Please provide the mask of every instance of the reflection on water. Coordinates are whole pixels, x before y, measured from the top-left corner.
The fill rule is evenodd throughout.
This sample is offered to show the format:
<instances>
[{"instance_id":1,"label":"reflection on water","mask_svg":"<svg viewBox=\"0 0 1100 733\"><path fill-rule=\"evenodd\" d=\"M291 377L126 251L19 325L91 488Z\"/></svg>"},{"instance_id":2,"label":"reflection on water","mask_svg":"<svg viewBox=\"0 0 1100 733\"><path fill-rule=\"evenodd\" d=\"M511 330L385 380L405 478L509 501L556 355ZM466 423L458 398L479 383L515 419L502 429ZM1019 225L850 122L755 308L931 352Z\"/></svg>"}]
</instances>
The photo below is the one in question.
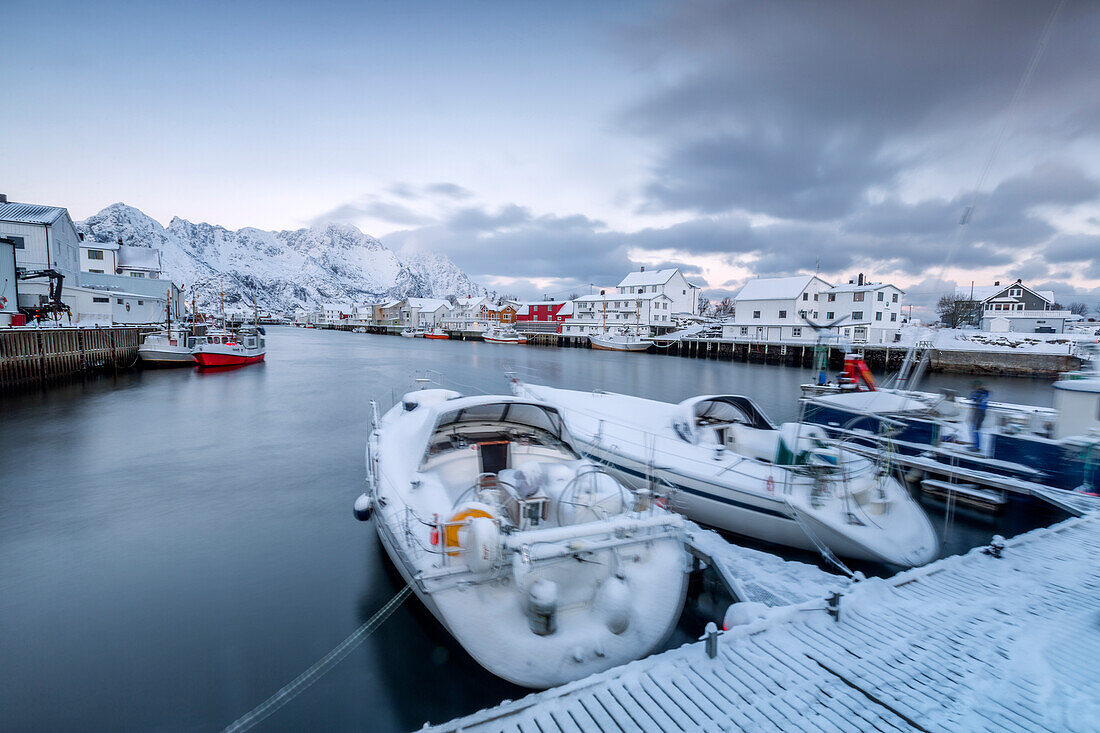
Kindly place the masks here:
<instances>
[{"instance_id":1,"label":"reflection on water","mask_svg":"<svg viewBox=\"0 0 1100 733\"><path fill-rule=\"evenodd\" d=\"M738 392L749 395L776 421L796 416L797 384L810 378L810 370L658 356L386 337L324 331L271 328L266 362L232 370L152 370L90 380L0 400L0 604L0 729L214 729L230 723L320 658L397 592L399 585L370 526L354 521L350 505L363 488L363 456L371 398L387 406L409 388L415 370L433 369L447 375L447 386L469 392L506 392L506 371L563 388L616 390L674 402L699 393ZM482 671L412 597L357 652L263 724L268 729L412 729L527 693ZM1017 506L998 519L959 510L947 531L947 549L952 553L1059 518L1055 512ZM1049 381L986 379L994 398L1050 405ZM704 604L686 614L670 645L696 638L710 609ZM936 376L926 385L968 390L971 378ZM946 528L941 508L927 504L939 532ZM818 562L811 553L781 551L787 558Z\"/></svg>"}]
</instances>

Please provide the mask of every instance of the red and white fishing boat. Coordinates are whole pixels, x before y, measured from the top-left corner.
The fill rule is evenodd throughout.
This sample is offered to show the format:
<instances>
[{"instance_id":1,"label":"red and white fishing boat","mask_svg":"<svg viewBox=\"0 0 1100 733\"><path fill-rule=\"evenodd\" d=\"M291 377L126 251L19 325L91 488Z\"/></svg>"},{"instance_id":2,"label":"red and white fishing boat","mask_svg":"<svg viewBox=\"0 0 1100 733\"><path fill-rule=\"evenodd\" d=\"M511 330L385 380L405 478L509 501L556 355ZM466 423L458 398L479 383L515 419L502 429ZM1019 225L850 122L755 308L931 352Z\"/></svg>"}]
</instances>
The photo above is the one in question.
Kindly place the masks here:
<instances>
[{"instance_id":1,"label":"red and white fishing boat","mask_svg":"<svg viewBox=\"0 0 1100 733\"><path fill-rule=\"evenodd\" d=\"M439 326L424 334L424 338L440 340L446 340L450 338L448 333Z\"/></svg>"},{"instance_id":2,"label":"red and white fishing boat","mask_svg":"<svg viewBox=\"0 0 1100 733\"><path fill-rule=\"evenodd\" d=\"M263 328L251 326L244 326L235 333L209 335L204 342L196 346L193 352L194 358L200 367L214 367L237 366L263 361L266 352Z\"/></svg>"}]
</instances>

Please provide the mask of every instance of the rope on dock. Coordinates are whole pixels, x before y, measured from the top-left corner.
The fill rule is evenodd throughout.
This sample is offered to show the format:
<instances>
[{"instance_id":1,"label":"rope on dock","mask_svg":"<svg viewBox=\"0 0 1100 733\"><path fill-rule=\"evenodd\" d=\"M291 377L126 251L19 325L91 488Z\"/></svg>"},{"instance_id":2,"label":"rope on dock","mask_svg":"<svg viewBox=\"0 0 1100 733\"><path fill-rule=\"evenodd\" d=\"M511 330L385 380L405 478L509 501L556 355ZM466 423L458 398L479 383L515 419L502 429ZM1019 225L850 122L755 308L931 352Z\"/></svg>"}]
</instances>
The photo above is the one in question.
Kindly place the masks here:
<instances>
[{"instance_id":1,"label":"rope on dock","mask_svg":"<svg viewBox=\"0 0 1100 733\"><path fill-rule=\"evenodd\" d=\"M406 585L369 619L323 658L313 665L258 706L224 729L223 733L241 733L250 729L261 722L306 689L350 654L398 608L411 592L411 585Z\"/></svg>"}]
</instances>

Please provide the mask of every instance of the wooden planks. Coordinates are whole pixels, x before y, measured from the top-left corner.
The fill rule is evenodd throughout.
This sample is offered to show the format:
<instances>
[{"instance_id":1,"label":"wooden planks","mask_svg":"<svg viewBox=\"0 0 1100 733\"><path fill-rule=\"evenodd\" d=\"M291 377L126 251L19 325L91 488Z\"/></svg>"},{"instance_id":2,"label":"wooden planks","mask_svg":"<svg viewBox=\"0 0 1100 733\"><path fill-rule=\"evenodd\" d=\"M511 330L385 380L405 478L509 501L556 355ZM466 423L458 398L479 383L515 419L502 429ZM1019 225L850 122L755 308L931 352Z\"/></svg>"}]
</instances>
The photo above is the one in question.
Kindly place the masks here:
<instances>
[{"instance_id":1,"label":"wooden planks","mask_svg":"<svg viewBox=\"0 0 1100 733\"><path fill-rule=\"evenodd\" d=\"M717 659L707 659L701 643L686 646L436 727L438 731L558 730L643 731L720 730L892 731L961 730L1020 731L1096 731L1095 659L1100 655L1100 625L1095 623L1100 591L1100 513L1094 513L1008 540L1000 559L978 549L885 580L874 579L853 585L843 596L839 622L825 615L823 602L814 599L776 612L765 621L731 630L721 639ZM711 540L707 551L722 554Z\"/></svg>"},{"instance_id":2,"label":"wooden planks","mask_svg":"<svg viewBox=\"0 0 1100 733\"><path fill-rule=\"evenodd\" d=\"M40 385L56 378L71 376L102 369L129 368L137 362L138 348L146 334L157 329L150 327L123 327L97 328L13 329L0 331L0 388L16 388Z\"/></svg>"}]
</instances>

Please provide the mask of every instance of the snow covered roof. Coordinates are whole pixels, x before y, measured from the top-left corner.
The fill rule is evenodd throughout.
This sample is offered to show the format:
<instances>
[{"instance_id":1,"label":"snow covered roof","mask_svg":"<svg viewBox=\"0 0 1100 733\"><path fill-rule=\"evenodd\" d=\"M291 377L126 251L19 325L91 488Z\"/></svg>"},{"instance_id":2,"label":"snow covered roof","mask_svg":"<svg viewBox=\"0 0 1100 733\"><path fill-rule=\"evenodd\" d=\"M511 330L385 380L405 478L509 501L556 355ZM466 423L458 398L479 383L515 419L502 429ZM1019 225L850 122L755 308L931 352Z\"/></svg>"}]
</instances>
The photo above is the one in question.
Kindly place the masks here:
<instances>
[{"instance_id":1,"label":"snow covered roof","mask_svg":"<svg viewBox=\"0 0 1100 733\"><path fill-rule=\"evenodd\" d=\"M618 285L618 287L645 286L662 285L666 283L679 271L676 267L667 269L648 271L638 271L628 274Z\"/></svg>"},{"instance_id":2,"label":"snow covered roof","mask_svg":"<svg viewBox=\"0 0 1100 733\"><path fill-rule=\"evenodd\" d=\"M906 292L898 287L888 283L866 283L863 285L859 285L852 283L847 283L834 286L825 291L833 293L852 292L869 292L892 287L903 293Z\"/></svg>"},{"instance_id":3,"label":"snow covered roof","mask_svg":"<svg viewBox=\"0 0 1100 733\"><path fill-rule=\"evenodd\" d=\"M578 297L574 302L591 302L614 301L633 301L637 300L644 301L660 298L671 300L668 296L662 293L642 293L634 294L610 293L605 295L590 295Z\"/></svg>"},{"instance_id":4,"label":"snow covered roof","mask_svg":"<svg viewBox=\"0 0 1100 733\"><path fill-rule=\"evenodd\" d=\"M1013 282L1002 285L980 286L958 288L956 292L957 297L972 299L978 302L983 302L992 298L1013 287L1024 288L1050 303L1055 301L1054 291L1048 290L1035 290L1019 282Z\"/></svg>"},{"instance_id":5,"label":"snow covered roof","mask_svg":"<svg viewBox=\"0 0 1100 733\"><path fill-rule=\"evenodd\" d=\"M405 301L410 308L418 308L422 311L434 312L442 306L449 310L453 308L446 299L424 298L409 298Z\"/></svg>"},{"instance_id":6,"label":"snow covered roof","mask_svg":"<svg viewBox=\"0 0 1100 733\"><path fill-rule=\"evenodd\" d=\"M321 305L322 310L329 311L337 311L350 313L352 309L352 305L348 303L325 303Z\"/></svg>"},{"instance_id":7,"label":"snow covered roof","mask_svg":"<svg viewBox=\"0 0 1100 733\"><path fill-rule=\"evenodd\" d=\"M804 275L795 277L773 278L762 278L749 281L735 297L734 300L778 300L795 299L806 289L813 280L821 280L815 275ZM829 285L822 280L822 284Z\"/></svg>"},{"instance_id":8,"label":"snow covered roof","mask_svg":"<svg viewBox=\"0 0 1100 733\"><path fill-rule=\"evenodd\" d=\"M160 251L149 247L125 245L118 245L118 267L154 271L161 271Z\"/></svg>"},{"instance_id":9,"label":"snow covered roof","mask_svg":"<svg viewBox=\"0 0 1100 733\"><path fill-rule=\"evenodd\" d=\"M0 221L34 224L51 224L67 213L66 208L43 205L12 202L0 203Z\"/></svg>"},{"instance_id":10,"label":"snow covered roof","mask_svg":"<svg viewBox=\"0 0 1100 733\"><path fill-rule=\"evenodd\" d=\"M80 241L79 246L83 249L114 250L119 250L119 245L115 242L99 242L91 240Z\"/></svg>"}]
</instances>

